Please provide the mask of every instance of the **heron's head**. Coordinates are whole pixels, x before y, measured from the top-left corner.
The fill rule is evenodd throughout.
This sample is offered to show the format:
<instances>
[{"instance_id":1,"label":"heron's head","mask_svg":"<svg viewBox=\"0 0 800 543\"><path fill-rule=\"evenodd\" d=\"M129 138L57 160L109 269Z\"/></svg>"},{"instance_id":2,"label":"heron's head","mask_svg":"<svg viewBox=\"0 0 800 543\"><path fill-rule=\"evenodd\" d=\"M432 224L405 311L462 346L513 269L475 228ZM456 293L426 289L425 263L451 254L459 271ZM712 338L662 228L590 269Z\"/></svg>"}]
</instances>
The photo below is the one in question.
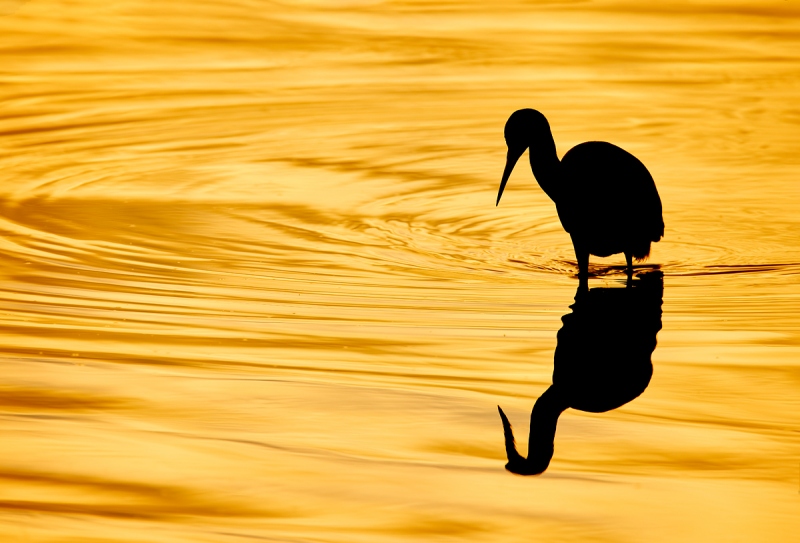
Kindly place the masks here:
<instances>
[{"instance_id":1,"label":"heron's head","mask_svg":"<svg viewBox=\"0 0 800 543\"><path fill-rule=\"evenodd\" d=\"M529 453L527 458L521 456L517 450L512 428L508 419L502 409L498 405L498 410L503 424L505 444L508 461L504 468L509 472L520 475L538 475L544 472L548 467L554 452L553 440L547 441L547 439L534 441L533 434L529 443Z\"/></svg>"},{"instance_id":2,"label":"heron's head","mask_svg":"<svg viewBox=\"0 0 800 543\"><path fill-rule=\"evenodd\" d=\"M549 123L543 114L533 109L521 109L514 112L507 121L504 129L504 133L507 146L507 159L496 203L498 205L506 184L516 163L526 149L535 147L541 138L552 138Z\"/></svg>"}]
</instances>

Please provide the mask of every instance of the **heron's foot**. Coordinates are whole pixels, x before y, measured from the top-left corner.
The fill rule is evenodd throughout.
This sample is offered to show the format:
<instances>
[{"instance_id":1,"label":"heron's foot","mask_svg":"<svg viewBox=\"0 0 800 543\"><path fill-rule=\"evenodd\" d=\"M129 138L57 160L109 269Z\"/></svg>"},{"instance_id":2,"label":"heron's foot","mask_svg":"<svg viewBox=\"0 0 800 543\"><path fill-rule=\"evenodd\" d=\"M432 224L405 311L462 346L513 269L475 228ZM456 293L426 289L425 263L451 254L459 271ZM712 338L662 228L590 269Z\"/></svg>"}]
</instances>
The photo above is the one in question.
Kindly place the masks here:
<instances>
[{"instance_id":1,"label":"heron's foot","mask_svg":"<svg viewBox=\"0 0 800 543\"><path fill-rule=\"evenodd\" d=\"M648 270L637 273L636 277L641 280L660 280L664 278L664 273L659 269L651 269L653 270Z\"/></svg>"}]
</instances>

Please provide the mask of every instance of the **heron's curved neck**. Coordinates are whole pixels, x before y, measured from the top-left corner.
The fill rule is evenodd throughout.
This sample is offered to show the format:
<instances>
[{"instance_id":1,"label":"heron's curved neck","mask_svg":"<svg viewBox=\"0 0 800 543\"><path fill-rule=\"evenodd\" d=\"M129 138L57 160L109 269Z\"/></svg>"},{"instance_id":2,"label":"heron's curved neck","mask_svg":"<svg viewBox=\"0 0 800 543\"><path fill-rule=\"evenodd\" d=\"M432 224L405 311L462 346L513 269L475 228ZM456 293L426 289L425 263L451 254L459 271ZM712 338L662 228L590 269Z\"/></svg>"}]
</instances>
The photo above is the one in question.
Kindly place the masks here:
<instances>
[{"instance_id":1,"label":"heron's curved neck","mask_svg":"<svg viewBox=\"0 0 800 543\"><path fill-rule=\"evenodd\" d=\"M545 192L553 201L558 202L560 195L560 176L561 164L556 152L556 147L552 135L548 134L537 139L529 148L529 154L531 169L534 176L541 187Z\"/></svg>"}]
</instances>

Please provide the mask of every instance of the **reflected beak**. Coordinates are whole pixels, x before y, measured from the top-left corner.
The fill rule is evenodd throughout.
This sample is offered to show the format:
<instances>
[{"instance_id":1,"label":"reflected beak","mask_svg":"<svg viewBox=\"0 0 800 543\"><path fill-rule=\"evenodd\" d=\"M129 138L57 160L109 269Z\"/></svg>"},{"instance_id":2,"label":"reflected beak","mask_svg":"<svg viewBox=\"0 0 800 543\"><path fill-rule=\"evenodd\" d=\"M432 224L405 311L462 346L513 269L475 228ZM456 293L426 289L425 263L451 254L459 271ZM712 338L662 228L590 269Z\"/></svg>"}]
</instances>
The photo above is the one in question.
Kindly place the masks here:
<instances>
[{"instance_id":1,"label":"reflected beak","mask_svg":"<svg viewBox=\"0 0 800 543\"><path fill-rule=\"evenodd\" d=\"M516 449L512 428L508 419L502 409L498 405L498 410L501 418L504 432L505 449L507 454L508 462L505 468L514 473L520 473L520 467L525 465L526 460L518 452Z\"/></svg>"},{"instance_id":2,"label":"reflected beak","mask_svg":"<svg viewBox=\"0 0 800 543\"><path fill-rule=\"evenodd\" d=\"M518 149L520 148L513 149L509 147L507 155L507 160L499 190L496 205L498 205L503 193L504 189L516 163L524 152L526 148Z\"/></svg>"}]
</instances>

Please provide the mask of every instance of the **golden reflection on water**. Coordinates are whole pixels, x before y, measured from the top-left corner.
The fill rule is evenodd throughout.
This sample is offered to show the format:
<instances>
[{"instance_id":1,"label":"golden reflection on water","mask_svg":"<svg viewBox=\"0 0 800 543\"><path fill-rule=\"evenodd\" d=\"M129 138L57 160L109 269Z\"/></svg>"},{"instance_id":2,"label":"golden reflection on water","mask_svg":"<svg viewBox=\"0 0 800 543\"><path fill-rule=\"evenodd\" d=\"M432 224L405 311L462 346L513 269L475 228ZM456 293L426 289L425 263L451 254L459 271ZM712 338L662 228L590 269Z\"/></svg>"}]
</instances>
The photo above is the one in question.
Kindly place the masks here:
<instances>
[{"instance_id":1,"label":"golden reflection on water","mask_svg":"<svg viewBox=\"0 0 800 543\"><path fill-rule=\"evenodd\" d=\"M800 530L800 400L798 160L800 9L789 1L646 4L631 2L298 2L0 1L0 99L4 116L0 131L0 286L3 383L0 387L0 532L4 541L190 542L207 541L531 541L786 541ZM567 410L559 421L554 461L539 479L506 474L498 402L522 431L535 398L550 384L557 331L576 293L572 249L551 204L525 168L517 168L500 208L493 205L505 155L501 129L510 111L535 106L549 118L560 154L583 140L607 140L626 148L647 164L661 192L667 230L648 262L664 271L663 319L649 388L633 402L603 415ZM597 275L590 286L623 286L622 258L592 259Z\"/></svg>"}]
</instances>

